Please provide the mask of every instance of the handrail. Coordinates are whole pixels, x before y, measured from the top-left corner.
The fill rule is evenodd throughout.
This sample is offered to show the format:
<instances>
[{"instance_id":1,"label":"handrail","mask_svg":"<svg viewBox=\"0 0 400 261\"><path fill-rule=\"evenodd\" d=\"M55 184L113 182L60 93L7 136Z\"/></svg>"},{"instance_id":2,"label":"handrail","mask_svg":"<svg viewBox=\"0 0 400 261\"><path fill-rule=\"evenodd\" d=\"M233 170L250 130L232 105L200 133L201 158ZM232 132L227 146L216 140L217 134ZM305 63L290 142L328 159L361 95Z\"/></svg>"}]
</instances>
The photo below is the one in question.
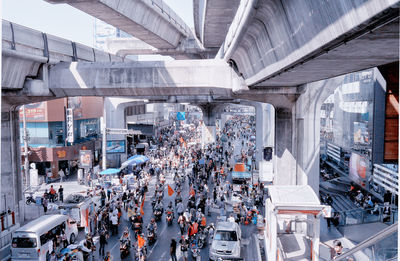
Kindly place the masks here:
<instances>
[{"instance_id":1,"label":"handrail","mask_svg":"<svg viewBox=\"0 0 400 261\"><path fill-rule=\"evenodd\" d=\"M355 253L368 247L380 241L386 237L394 233L398 230L398 224L397 222L392 225L386 228L374 235L365 240L354 247L353 248L332 260L338 261L342 260L346 260L347 257L349 257Z\"/></svg>"}]
</instances>

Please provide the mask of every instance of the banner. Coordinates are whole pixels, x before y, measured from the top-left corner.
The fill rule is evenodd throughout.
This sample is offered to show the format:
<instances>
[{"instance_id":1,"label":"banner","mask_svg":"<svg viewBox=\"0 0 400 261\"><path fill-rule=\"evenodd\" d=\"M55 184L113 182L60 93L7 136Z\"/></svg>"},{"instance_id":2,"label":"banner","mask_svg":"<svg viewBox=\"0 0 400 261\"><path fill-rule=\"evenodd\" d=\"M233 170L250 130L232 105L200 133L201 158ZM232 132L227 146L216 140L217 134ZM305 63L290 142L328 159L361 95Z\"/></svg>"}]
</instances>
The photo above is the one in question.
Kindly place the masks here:
<instances>
[{"instance_id":1,"label":"banner","mask_svg":"<svg viewBox=\"0 0 400 261\"><path fill-rule=\"evenodd\" d=\"M145 239L143 239L140 235L136 236L138 237L138 244L139 248L142 248L145 244Z\"/></svg>"},{"instance_id":2,"label":"banner","mask_svg":"<svg viewBox=\"0 0 400 261\"><path fill-rule=\"evenodd\" d=\"M89 225L89 220L88 222L89 216L89 209L87 208L79 210L81 211L81 227L88 227Z\"/></svg>"},{"instance_id":3,"label":"banner","mask_svg":"<svg viewBox=\"0 0 400 261\"><path fill-rule=\"evenodd\" d=\"M171 185L168 185L168 195L171 196L174 194L174 190L169 186Z\"/></svg>"}]
</instances>

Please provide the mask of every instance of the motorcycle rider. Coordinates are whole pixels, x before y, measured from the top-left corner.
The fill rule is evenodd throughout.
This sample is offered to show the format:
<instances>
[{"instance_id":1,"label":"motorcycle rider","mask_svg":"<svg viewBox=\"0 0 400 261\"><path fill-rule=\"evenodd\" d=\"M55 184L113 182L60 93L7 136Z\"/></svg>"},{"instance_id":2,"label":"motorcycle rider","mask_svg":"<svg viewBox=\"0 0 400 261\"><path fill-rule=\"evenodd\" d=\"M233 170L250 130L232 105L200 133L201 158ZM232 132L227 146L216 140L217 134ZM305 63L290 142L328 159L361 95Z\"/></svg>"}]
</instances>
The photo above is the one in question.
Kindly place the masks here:
<instances>
[{"instance_id":1,"label":"motorcycle rider","mask_svg":"<svg viewBox=\"0 0 400 261\"><path fill-rule=\"evenodd\" d=\"M120 239L120 242L123 243L126 241L127 243L128 248L130 248L131 244L131 240L129 231L128 227L126 227L123 233L123 234Z\"/></svg>"},{"instance_id":2,"label":"motorcycle rider","mask_svg":"<svg viewBox=\"0 0 400 261\"><path fill-rule=\"evenodd\" d=\"M147 227L148 231L150 231L154 233L154 235L156 234L157 230L157 223L156 223L154 218L152 218L150 223L149 223Z\"/></svg>"},{"instance_id":3,"label":"motorcycle rider","mask_svg":"<svg viewBox=\"0 0 400 261\"><path fill-rule=\"evenodd\" d=\"M157 209L161 211L162 213L164 209L163 207L163 204L161 198L159 198L155 206L156 211Z\"/></svg>"},{"instance_id":4,"label":"motorcycle rider","mask_svg":"<svg viewBox=\"0 0 400 261\"><path fill-rule=\"evenodd\" d=\"M165 211L166 214L171 213L172 215L172 219L174 219L174 211L172 207L172 202L170 201L168 205L166 210Z\"/></svg>"},{"instance_id":5,"label":"motorcycle rider","mask_svg":"<svg viewBox=\"0 0 400 261\"><path fill-rule=\"evenodd\" d=\"M183 215L184 211L184 209L185 209L183 204L181 200L176 206L177 211L178 215L179 216Z\"/></svg>"}]
</instances>

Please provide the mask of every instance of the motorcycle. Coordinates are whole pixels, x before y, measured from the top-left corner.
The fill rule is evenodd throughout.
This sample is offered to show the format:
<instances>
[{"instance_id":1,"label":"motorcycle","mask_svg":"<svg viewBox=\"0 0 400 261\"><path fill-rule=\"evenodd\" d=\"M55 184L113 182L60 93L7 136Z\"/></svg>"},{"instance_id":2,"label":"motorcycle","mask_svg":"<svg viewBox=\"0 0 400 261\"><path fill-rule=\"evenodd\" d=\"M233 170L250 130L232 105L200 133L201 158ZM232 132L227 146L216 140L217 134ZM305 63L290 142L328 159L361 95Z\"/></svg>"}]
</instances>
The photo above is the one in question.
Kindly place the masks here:
<instances>
[{"instance_id":1,"label":"motorcycle","mask_svg":"<svg viewBox=\"0 0 400 261\"><path fill-rule=\"evenodd\" d=\"M197 238L193 239L191 244L190 247L193 259L197 261L201 261L200 250L197 244L197 239L195 239Z\"/></svg>"},{"instance_id":2,"label":"motorcycle","mask_svg":"<svg viewBox=\"0 0 400 261\"><path fill-rule=\"evenodd\" d=\"M154 213L155 221L160 221L161 219L162 213L161 209L157 208L154 210Z\"/></svg>"},{"instance_id":3,"label":"motorcycle","mask_svg":"<svg viewBox=\"0 0 400 261\"><path fill-rule=\"evenodd\" d=\"M153 212L156 204L156 197L154 197L151 204L152 206Z\"/></svg>"},{"instance_id":4,"label":"motorcycle","mask_svg":"<svg viewBox=\"0 0 400 261\"><path fill-rule=\"evenodd\" d=\"M32 203L35 204L36 202L34 198L33 199L33 195L29 195L26 199L26 204L29 205Z\"/></svg>"},{"instance_id":5,"label":"motorcycle","mask_svg":"<svg viewBox=\"0 0 400 261\"><path fill-rule=\"evenodd\" d=\"M156 234L154 230L150 230L149 229L148 234L147 236L149 245L151 245L155 243L156 239Z\"/></svg>"},{"instance_id":6,"label":"motorcycle","mask_svg":"<svg viewBox=\"0 0 400 261\"><path fill-rule=\"evenodd\" d=\"M138 261L145 261L147 258L147 249L146 245L140 248L138 246L136 247L135 260Z\"/></svg>"},{"instance_id":7,"label":"motorcycle","mask_svg":"<svg viewBox=\"0 0 400 261\"><path fill-rule=\"evenodd\" d=\"M166 217L166 221L168 225L168 226L172 224L173 220L173 212L168 211Z\"/></svg>"},{"instance_id":8,"label":"motorcycle","mask_svg":"<svg viewBox=\"0 0 400 261\"><path fill-rule=\"evenodd\" d=\"M200 232L198 234L198 243L197 241L198 248L202 249L203 248L206 246L207 242L207 238L208 232L207 228L205 228Z\"/></svg>"},{"instance_id":9,"label":"motorcycle","mask_svg":"<svg viewBox=\"0 0 400 261\"><path fill-rule=\"evenodd\" d=\"M134 223L133 226L133 227L135 234L135 239L137 239L137 235L141 234L142 230L142 223L136 222L138 223Z\"/></svg>"},{"instance_id":10,"label":"motorcycle","mask_svg":"<svg viewBox=\"0 0 400 261\"><path fill-rule=\"evenodd\" d=\"M129 255L130 253L130 244L129 240L125 239L121 239L120 242L120 255L121 259L122 259Z\"/></svg>"}]
</instances>

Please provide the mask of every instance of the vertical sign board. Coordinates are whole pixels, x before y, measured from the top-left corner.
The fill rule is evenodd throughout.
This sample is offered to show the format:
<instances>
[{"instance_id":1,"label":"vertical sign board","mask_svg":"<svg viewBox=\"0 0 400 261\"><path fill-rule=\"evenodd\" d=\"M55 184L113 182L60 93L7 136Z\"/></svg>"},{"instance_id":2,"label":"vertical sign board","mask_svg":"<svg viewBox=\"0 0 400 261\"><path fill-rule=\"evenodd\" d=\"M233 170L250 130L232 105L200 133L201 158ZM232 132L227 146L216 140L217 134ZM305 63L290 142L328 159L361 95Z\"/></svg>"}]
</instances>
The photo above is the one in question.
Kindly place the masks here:
<instances>
[{"instance_id":1,"label":"vertical sign board","mask_svg":"<svg viewBox=\"0 0 400 261\"><path fill-rule=\"evenodd\" d=\"M73 109L71 108L67 108L66 112L66 116L67 132L67 142L73 143L74 141L74 134L73 117Z\"/></svg>"}]
</instances>

